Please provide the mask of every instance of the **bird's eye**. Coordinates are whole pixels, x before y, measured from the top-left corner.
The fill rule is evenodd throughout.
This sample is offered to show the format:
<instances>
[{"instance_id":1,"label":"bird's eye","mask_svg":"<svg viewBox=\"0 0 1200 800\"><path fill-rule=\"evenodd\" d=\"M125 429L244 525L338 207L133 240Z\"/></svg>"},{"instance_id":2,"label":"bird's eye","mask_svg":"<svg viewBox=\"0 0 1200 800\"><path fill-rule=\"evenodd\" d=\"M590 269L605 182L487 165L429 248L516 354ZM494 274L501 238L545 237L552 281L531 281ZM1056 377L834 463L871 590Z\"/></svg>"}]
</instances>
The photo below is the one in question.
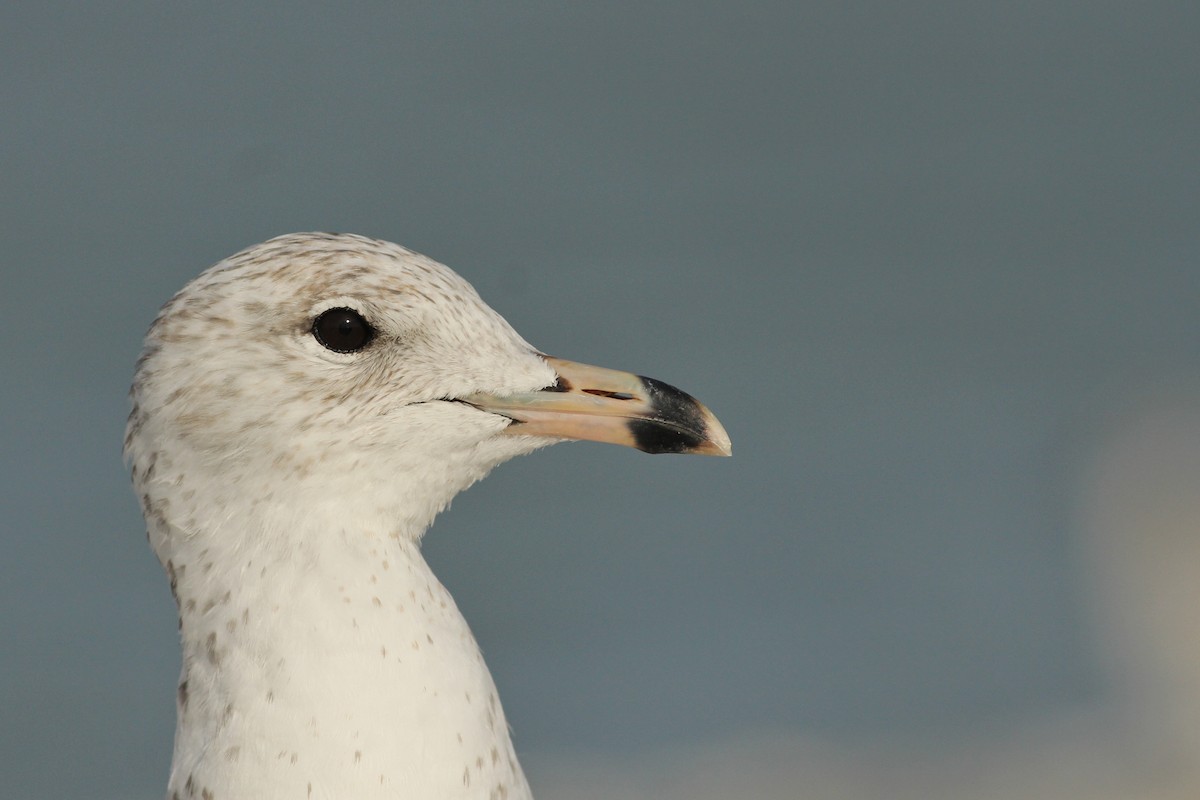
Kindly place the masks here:
<instances>
[{"instance_id":1,"label":"bird's eye","mask_svg":"<svg viewBox=\"0 0 1200 800\"><path fill-rule=\"evenodd\" d=\"M334 308L323 312L315 319L312 328L313 335L320 344L329 350L340 353L357 352L367 346L374 337L375 331L365 319L358 312L348 308Z\"/></svg>"}]
</instances>

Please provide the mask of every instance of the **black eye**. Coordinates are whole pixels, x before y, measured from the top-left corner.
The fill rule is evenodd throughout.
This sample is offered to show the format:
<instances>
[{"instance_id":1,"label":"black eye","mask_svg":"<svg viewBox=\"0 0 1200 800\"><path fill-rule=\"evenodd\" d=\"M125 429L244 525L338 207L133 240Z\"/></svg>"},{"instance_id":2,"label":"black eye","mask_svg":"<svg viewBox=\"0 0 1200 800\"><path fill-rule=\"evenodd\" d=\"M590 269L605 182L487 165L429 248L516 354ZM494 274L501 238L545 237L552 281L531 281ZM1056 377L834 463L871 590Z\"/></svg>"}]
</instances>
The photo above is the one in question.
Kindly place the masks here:
<instances>
[{"instance_id":1,"label":"black eye","mask_svg":"<svg viewBox=\"0 0 1200 800\"><path fill-rule=\"evenodd\" d=\"M342 353L356 352L364 348L374 337L375 331L358 312L347 308L334 308L321 313L315 320L312 327L312 333L319 343L331 351Z\"/></svg>"}]
</instances>

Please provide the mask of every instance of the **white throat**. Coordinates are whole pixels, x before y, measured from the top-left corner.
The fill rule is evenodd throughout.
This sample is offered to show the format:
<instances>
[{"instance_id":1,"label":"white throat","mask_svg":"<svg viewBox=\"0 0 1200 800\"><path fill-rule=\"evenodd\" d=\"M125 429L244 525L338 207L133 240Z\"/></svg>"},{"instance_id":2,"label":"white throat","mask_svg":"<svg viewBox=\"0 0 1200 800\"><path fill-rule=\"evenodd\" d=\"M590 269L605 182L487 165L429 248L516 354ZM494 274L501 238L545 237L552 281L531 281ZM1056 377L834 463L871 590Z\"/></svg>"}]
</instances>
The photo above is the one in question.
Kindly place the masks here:
<instances>
[{"instance_id":1,"label":"white throat","mask_svg":"<svg viewBox=\"0 0 1200 800\"><path fill-rule=\"evenodd\" d=\"M180 607L183 656L175 750L168 796L226 798L527 798L530 790L518 764L493 682L462 614L422 558L415 539L378 532L332 528L320 524L286 532L287 548L246 546L247 538L222 537L239 545L217 552L213 537L190 537L178 530L152 532L174 539L166 566Z\"/></svg>"}]
</instances>

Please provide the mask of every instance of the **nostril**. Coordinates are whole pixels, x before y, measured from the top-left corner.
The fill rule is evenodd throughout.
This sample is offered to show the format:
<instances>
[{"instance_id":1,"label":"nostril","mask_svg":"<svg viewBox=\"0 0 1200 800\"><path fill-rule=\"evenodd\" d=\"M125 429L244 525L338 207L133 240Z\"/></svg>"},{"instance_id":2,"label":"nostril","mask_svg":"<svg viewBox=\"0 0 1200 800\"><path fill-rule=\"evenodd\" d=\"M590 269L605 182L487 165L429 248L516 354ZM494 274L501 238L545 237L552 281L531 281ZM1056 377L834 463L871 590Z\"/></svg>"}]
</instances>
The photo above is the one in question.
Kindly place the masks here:
<instances>
[{"instance_id":1,"label":"nostril","mask_svg":"<svg viewBox=\"0 0 1200 800\"><path fill-rule=\"evenodd\" d=\"M583 392L591 395L613 399L626 401L635 399L634 395L629 393L603 390L597 389L584 389Z\"/></svg>"}]
</instances>

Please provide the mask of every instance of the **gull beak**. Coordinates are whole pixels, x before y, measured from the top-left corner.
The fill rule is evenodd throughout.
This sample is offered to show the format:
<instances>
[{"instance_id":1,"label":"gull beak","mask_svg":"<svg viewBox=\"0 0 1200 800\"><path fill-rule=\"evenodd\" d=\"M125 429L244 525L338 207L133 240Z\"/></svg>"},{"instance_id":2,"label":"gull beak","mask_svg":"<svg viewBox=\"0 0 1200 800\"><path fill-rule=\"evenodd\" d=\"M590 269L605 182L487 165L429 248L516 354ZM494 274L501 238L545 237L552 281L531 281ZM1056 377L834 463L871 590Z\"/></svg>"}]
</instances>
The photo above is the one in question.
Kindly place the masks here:
<instances>
[{"instance_id":1,"label":"gull beak","mask_svg":"<svg viewBox=\"0 0 1200 800\"><path fill-rule=\"evenodd\" d=\"M557 383L542 390L501 396L479 393L457 399L484 411L507 417L514 422L504 432L511 434L606 442L632 447L648 453L676 453L731 456L731 442L724 428L712 413L693 397L661 381L629 373L543 356L547 363L558 375Z\"/></svg>"}]
</instances>

